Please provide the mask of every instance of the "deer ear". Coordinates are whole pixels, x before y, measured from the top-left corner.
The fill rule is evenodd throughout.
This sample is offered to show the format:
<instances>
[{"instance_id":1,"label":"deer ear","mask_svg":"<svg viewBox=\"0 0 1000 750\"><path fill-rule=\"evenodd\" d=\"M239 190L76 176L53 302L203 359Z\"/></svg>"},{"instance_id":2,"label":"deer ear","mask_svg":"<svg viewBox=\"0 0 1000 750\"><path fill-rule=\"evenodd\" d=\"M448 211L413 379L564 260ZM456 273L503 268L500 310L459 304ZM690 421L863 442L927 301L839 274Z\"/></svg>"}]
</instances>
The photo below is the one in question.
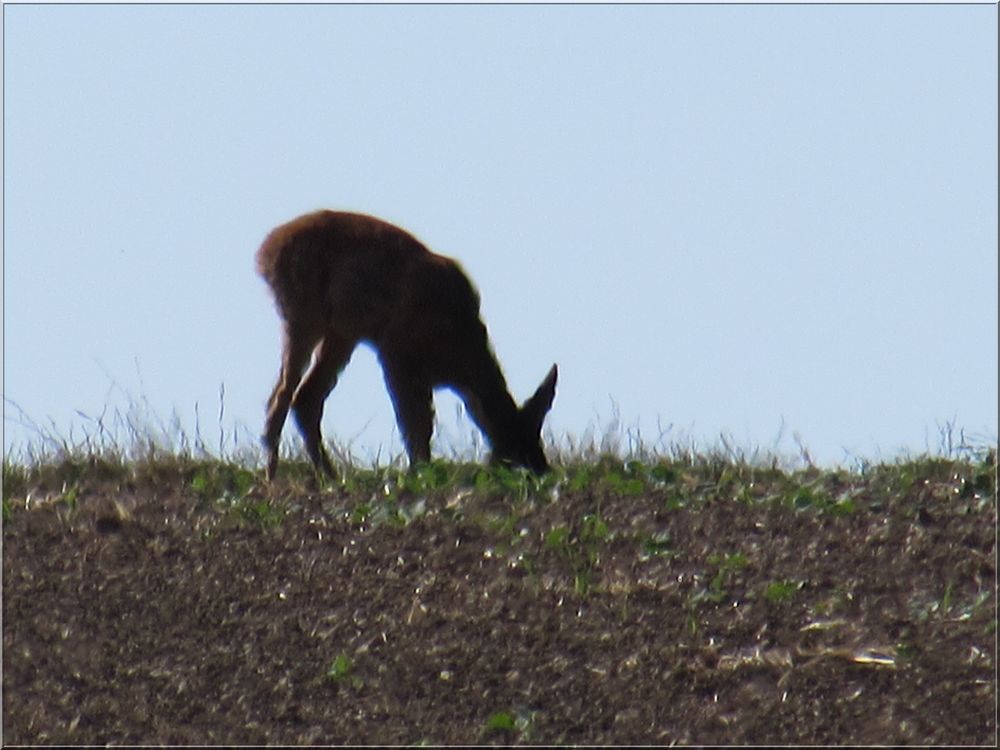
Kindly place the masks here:
<instances>
[{"instance_id":1,"label":"deer ear","mask_svg":"<svg viewBox=\"0 0 1000 750\"><path fill-rule=\"evenodd\" d=\"M546 415L551 408L554 398L558 372L557 365L554 364L545 378L536 391L521 407L521 412L531 427L534 434L540 433L542 424Z\"/></svg>"}]
</instances>

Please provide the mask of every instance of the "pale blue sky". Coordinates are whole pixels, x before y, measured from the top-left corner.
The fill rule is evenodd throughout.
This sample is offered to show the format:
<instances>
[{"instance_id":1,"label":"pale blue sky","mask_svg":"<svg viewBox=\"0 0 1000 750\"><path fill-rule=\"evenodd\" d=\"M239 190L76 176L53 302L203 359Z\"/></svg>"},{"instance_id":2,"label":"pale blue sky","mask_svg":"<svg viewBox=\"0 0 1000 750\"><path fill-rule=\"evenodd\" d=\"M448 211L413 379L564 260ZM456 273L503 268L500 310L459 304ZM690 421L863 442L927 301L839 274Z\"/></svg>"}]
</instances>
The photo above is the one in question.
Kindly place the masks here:
<instances>
[{"instance_id":1,"label":"pale blue sky","mask_svg":"<svg viewBox=\"0 0 1000 750\"><path fill-rule=\"evenodd\" d=\"M486 322L516 399L527 397L555 361L561 366L558 394L547 425L559 441L605 430L614 416L648 440L716 446L724 433L740 448L796 453L796 431L819 463L832 464L938 448L940 426L949 421L986 442L997 436L997 6L111 6L6 6L4 20L4 391L35 422L76 438L95 427L84 418L139 402L168 425L175 413L191 438L197 403L202 437L216 446L220 383L225 386L223 428L253 447L279 363L279 323L266 289L253 270L253 253L271 227L319 206L365 211L401 224L438 252L459 258L481 291ZM363 460L401 452L390 405L373 354L360 348L327 404L324 430ZM4 402L4 451L35 439L16 409ZM446 441L462 443L472 427L455 423L456 398L438 395Z\"/></svg>"}]
</instances>

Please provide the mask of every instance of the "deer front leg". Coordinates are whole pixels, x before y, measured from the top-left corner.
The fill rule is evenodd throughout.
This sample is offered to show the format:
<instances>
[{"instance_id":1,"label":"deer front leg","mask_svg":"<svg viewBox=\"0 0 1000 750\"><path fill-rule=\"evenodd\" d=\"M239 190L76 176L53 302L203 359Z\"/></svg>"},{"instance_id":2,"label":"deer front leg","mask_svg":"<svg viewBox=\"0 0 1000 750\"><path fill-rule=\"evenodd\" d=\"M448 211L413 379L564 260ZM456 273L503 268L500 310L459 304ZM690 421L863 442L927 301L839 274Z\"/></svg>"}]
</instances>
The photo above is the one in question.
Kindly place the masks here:
<instances>
[{"instance_id":1,"label":"deer front leg","mask_svg":"<svg viewBox=\"0 0 1000 750\"><path fill-rule=\"evenodd\" d=\"M382 363L386 384L393 402L398 425L403 436L410 463L411 470L418 463L430 461L430 443L433 427L433 401L432 388L410 368L382 357Z\"/></svg>"}]
</instances>

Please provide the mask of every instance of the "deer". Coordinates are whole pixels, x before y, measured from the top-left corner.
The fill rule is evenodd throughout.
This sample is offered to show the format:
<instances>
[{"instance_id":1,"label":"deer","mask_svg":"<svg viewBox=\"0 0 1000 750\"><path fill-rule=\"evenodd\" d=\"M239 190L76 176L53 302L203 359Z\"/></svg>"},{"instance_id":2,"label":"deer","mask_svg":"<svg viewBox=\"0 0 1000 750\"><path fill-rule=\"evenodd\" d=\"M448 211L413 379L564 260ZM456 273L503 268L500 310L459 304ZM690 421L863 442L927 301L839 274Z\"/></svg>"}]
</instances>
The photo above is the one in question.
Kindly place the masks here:
<instances>
[{"instance_id":1,"label":"deer","mask_svg":"<svg viewBox=\"0 0 1000 750\"><path fill-rule=\"evenodd\" d=\"M540 476L549 470L541 439L541 428L554 400L558 370L555 363L532 396L519 407L514 401L480 315L480 296L457 260L434 253L406 230L368 214L322 210L300 216L270 231L256 254L256 269L270 288L283 326L283 348L279 377L269 399L262 442L267 452L267 478L272 481L277 473L280 436L290 408L315 470L335 479L337 474L324 447L320 427L325 402L359 343L373 347L383 372L411 469L429 460L434 413L433 390L444 387L453 390L465 404L468 414L490 444L490 462L522 467Z\"/></svg>"}]
</instances>

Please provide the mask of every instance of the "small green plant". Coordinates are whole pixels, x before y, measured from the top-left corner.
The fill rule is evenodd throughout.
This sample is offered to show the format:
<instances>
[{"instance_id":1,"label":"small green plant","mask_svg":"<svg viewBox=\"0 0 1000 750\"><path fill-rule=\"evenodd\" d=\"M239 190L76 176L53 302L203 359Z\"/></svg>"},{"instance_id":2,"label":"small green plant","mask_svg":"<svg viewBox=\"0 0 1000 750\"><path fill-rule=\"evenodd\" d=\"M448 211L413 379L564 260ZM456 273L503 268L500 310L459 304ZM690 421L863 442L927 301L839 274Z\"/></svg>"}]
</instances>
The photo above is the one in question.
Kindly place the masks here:
<instances>
[{"instance_id":1,"label":"small green plant","mask_svg":"<svg viewBox=\"0 0 1000 750\"><path fill-rule=\"evenodd\" d=\"M573 579L574 590L578 595L585 596L590 590L590 576L597 555L591 544L584 543L582 538L573 535L571 529L565 526L559 526L552 529L546 534L545 541L547 547L556 552L568 562Z\"/></svg>"},{"instance_id":2,"label":"small green plant","mask_svg":"<svg viewBox=\"0 0 1000 750\"><path fill-rule=\"evenodd\" d=\"M513 732L515 729L515 719L513 715L506 711L501 711L493 714L487 719L484 728L485 733L501 731L502 732Z\"/></svg>"},{"instance_id":3,"label":"small green plant","mask_svg":"<svg viewBox=\"0 0 1000 750\"><path fill-rule=\"evenodd\" d=\"M269 529L279 526L290 510L286 505L251 495L256 480L252 471L234 464L212 461L198 464L189 475L188 484L203 502L223 507L230 517L234 518L239 522L257 526L263 529Z\"/></svg>"},{"instance_id":4,"label":"small green plant","mask_svg":"<svg viewBox=\"0 0 1000 750\"><path fill-rule=\"evenodd\" d=\"M809 486L804 486L787 495L788 503L796 510L803 510L811 508L819 507L826 504L827 500L813 488Z\"/></svg>"},{"instance_id":5,"label":"small green plant","mask_svg":"<svg viewBox=\"0 0 1000 750\"><path fill-rule=\"evenodd\" d=\"M326 672L326 679L331 682L338 685L345 685L354 688L359 688L363 685L363 681L355 674L355 666L353 661L346 653L341 652L334 658Z\"/></svg>"},{"instance_id":6,"label":"small green plant","mask_svg":"<svg viewBox=\"0 0 1000 750\"><path fill-rule=\"evenodd\" d=\"M361 472L354 472L354 476L349 480L350 488L344 479L342 485L346 488L379 489L384 497L391 500L403 500L413 495L427 495L443 491L457 483L461 470L461 465L455 465L439 460L419 464L408 470L395 470L385 473L380 477L370 477Z\"/></svg>"},{"instance_id":7,"label":"small green plant","mask_svg":"<svg viewBox=\"0 0 1000 750\"><path fill-rule=\"evenodd\" d=\"M445 461L435 460L418 467L416 471L408 475L408 480L403 484L414 492L424 492L441 491L452 485L455 481L458 471L458 467Z\"/></svg>"},{"instance_id":8,"label":"small green plant","mask_svg":"<svg viewBox=\"0 0 1000 750\"><path fill-rule=\"evenodd\" d=\"M714 554L709 556L709 563L719 566L719 571L716 577L716 581L727 576L732 572L740 570L746 567L748 563L748 557L743 553L738 551L736 552L722 555Z\"/></svg>"},{"instance_id":9,"label":"small green plant","mask_svg":"<svg viewBox=\"0 0 1000 750\"><path fill-rule=\"evenodd\" d=\"M853 493L849 491L840 492L836 497L832 497L828 489L819 482L808 482L800 485L790 484L776 495L772 495L769 499L780 504L798 511L815 511L836 516L843 516L850 515L856 512L857 508Z\"/></svg>"},{"instance_id":10,"label":"small green plant","mask_svg":"<svg viewBox=\"0 0 1000 750\"><path fill-rule=\"evenodd\" d=\"M230 515L241 523L257 526L263 529L271 529L280 525L289 511L286 505L279 503L274 503L262 498L240 497L234 496L227 493L218 502L226 508Z\"/></svg>"},{"instance_id":11,"label":"small green plant","mask_svg":"<svg viewBox=\"0 0 1000 750\"><path fill-rule=\"evenodd\" d=\"M243 498L251 491L255 483L254 474L249 470L233 464L228 464L216 461L202 463L196 466L191 473L189 481L189 486L202 500L210 502L219 500L225 497Z\"/></svg>"},{"instance_id":12,"label":"small green plant","mask_svg":"<svg viewBox=\"0 0 1000 750\"><path fill-rule=\"evenodd\" d=\"M614 493L625 496L637 496L643 494L646 490L647 480L650 472L645 465L638 461L627 461L621 469L609 469L602 478L602 484Z\"/></svg>"},{"instance_id":13,"label":"small green plant","mask_svg":"<svg viewBox=\"0 0 1000 750\"><path fill-rule=\"evenodd\" d=\"M677 490L673 490L664 501L664 506L667 511L674 511L684 508L686 504L685 498Z\"/></svg>"},{"instance_id":14,"label":"small green plant","mask_svg":"<svg viewBox=\"0 0 1000 750\"><path fill-rule=\"evenodd\" d=\"M697 634L699 626L698 608L706 602L717 604L725 600L728 595L727 587L730 583L736 572L747 566L748 560L744 553L740 552L710 555L708 559L709 564L716 567L716 571L706 587L694 592L688 597L685 608L687 626L692 636Z\"/></svg>"},{"instance_id":15,"label":"small green plant","mask_svg":"<svg viewBox=\"0 0 1000 750\"><path fill-rule=\"evenodd\" d=\"M940 611L943 613L947 613L951 610L951 606L953 583L949 581L946 586L940 602Z\"/></svg>"},{"instance_id":16,"label":"small green plant","mask_svg":"<svg viewBox=\"0 0 1000 750\"><path fill-rule=\"evenodd\" d=\"M517 734L520 741L526 742L530 741L531 734L534 727L536 712L524 707L519 707L511 711L499 711L490 715L483 726L481 733L484 737L496 733Z\"/></svg>"},{"instance_id":17,"label":"small green plant","mask_svg":"<svg viewBox=\"0 0 1000 750\"><path fill-rule=\"evenodd\" d=\"M581 528L580 537L581 542L589 547L605 541L609 535L609 530L607 524L596 514L587 514L583 516Z\"/></svg>"},{"instance_id":18,"label":"small green plant","mask_svg":"<svg viewBox=\"0 0 1000 750\"><path fill-rule=\"evenodd\" d=\"M350 516L351 522L356 525L363 525L367 523L373 512L373 508L371 503L363 501L356 504L353 509Z\"/></svg>"},{"instance_id":19,"label":"small green plant","mask_svg":"<svg viewBox=\"0 0 1000 750\"><path fill-rule=\"evenodd\" d=\"M713 554L708 557L708 563L717 568L707 587L693 596L693 603L704 601L716 603L723 601L728 595L727 588L736 572L748 566L748 560L745 554L740 552L726 554Z\"/></svg>"},{"instance_id":20,"label":"small green plant","mask_svg":"<svg viewBox=\"0 0 1000 750\"><path fill-rule=\"evenodd\" d=\"M569 547L570 529L565 526L558 526L550 530L545 537L545 544L549 549L566 553Z\"/></svg>"},{"instance_id":21,"label":"small green plant","mask_svg":"<svg viewBox=\"0 0 1000 750\"><path fill-rule=\"evenodd\" d=\"M395 528L401 528L406 526L414 520L424 515L427 511L426 499L419 497L411 502L403 502L393 494L386 498L356 503L349 516L352 524L374 528L384 525Z\"/></svg>"},{"instance_id":22,"label":"small green plant","mask_svg":"<svg viewBox=\"0 0 1000 750\"><path fill-rule=\"evenodd\" d=\"M572 492L578 492L586 489L592 486L597 475L597 467L589 464L578 464L566 470L565 483L566 489Z\"/></svg>"},{"instance_id":23,"label":"small green plant","mask_svg":"<svg viewBox=\"0 0 1000 750\"><path fill-rule=\"evenodd\" d=\"M674 555L673 545L670 536L667 532L663 531L648 536L643 539L641 543L639 556L640 560L645 561L653 557L670 556Z\"/></svg>"},{"instance_id":24,"label":"small green plant","mask_svg":"<svg viewBox=\"0 0 1000 750\"><path fill-rule=\"evenodd\" d=\"M678 472L673 466L663 463L659 463L650 468L649 475L654 484L661 485L667 485L675 483L678 478Z\"/></svg>"},{"instance_id":25,"label":"small green plant","mask_svg":"<svg viewBox=\"0 0 1000 750\"><path fill-rule=\"evenodd\" d=\"M568 561L573 576L575 593L582 596L589 593L591 574L599 559L601 546L610 536L609 528L599 514L590 513L584 515L581 521L579 531L575 534L568 526L556 526L545 535L545 545Z\"/></svg>"},{"instance_id":26,"label":"small green plant","mask_svg":"<svg viewBox=\"0 0 1000 750\"><path fill-rule=\"evenodd\" d=\"M544 476L540 477L523 468L513 468L500 464L501 465L482 466L477 468L473 477L467 485L472 487L478 495L504 495L517 502L526 501L530 498L542 498L558 481L557 472L551 472Z\"/></svg>"},{"instance_id":27,"label":"small green plant","mask_svg":"<svg viewBox=\"0 0 1000 750\"><path fill-rule=\"evenodd\" d=\"M347 679L350 675L353 664L349 656L342 652L335 657L327 672L327 678L338 682Z\"/></svg>"},{"instance_id":28,"label":"small green plant","mask_svg":"<svg viewBox=\"0 0 1000 750\"><path fill-rule=\"evenodd\" d=\"M80 492L78 485L74 484L67 488L65 488L59 499L60 503L66 506L69 510L74 511L77 509Z\"/></svg>"},{"instance_id":29,"label":"small green plant","mask_svg":"<svg viewBox=\"0 0 1000 750\"><path fill-rule=\"evenodd\" d=\"M764 598L769 602L776 605L788 602L803 586L803 581L777 581L769 584L764 591Z\"/></svg>"},{"instance_id":30,"label":"small green plant","mask_svg":"<svg viewBox=\"0 0 1000 750\"><path fill-rule=\"evenodd\" d=\"M857 508L855 501L850 495L845 493L837 498L831 505L829 511L835 515L850 515L856 512Z\"/></svg>"}]
</instances>

